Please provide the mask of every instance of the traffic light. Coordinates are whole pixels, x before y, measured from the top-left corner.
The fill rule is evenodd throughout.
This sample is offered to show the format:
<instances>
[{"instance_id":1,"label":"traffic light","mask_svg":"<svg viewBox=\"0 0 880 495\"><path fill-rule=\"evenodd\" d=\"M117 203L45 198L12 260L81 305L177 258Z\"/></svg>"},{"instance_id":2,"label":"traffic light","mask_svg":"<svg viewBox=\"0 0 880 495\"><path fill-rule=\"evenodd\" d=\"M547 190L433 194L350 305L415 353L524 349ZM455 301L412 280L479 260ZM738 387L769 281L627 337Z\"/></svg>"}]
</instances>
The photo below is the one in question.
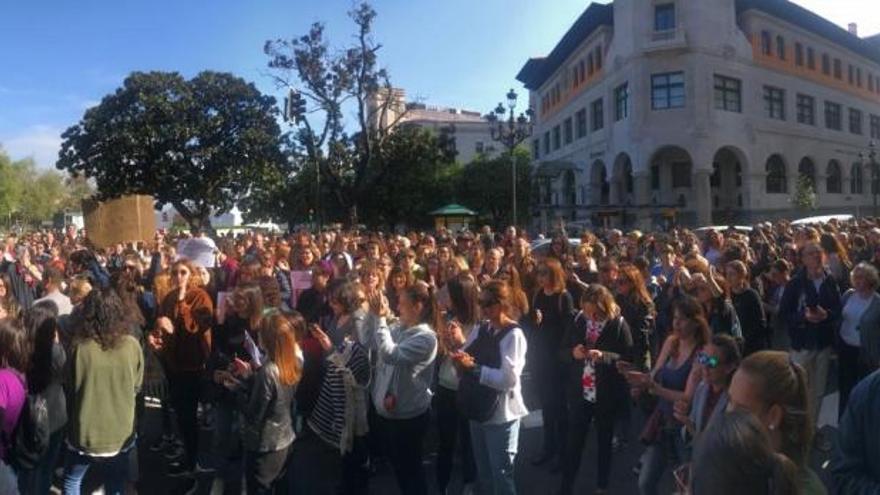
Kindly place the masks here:
<instances>
[{"instance_id":1,"label":"traffic light","mask_svg":"<svg viewBox=\"0 0 880 495\"><path fill-rule=\"evenodd\" d=\"M284 101L284 112L283 117L285 121L289 121L293 120L297 124L301 123L306 112L306 101L302 94L295 90L291 89Z\"/></svg>"}]
</instances>

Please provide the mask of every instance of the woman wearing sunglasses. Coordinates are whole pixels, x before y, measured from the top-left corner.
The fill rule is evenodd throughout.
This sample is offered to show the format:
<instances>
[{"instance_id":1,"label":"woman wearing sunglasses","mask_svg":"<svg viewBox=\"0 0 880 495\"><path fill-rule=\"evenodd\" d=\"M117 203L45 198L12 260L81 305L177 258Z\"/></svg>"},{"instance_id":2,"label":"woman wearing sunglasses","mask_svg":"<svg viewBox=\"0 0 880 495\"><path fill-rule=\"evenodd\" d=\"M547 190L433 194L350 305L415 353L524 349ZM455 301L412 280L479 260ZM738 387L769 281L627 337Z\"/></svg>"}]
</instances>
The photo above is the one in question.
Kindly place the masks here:
<instances>
[{"instance_id":1,"label":"woman wearing sunglasses","mask_svg":"<svg viewBox=\"0 0 880 495\"><path fill-rule=\"evenodd\" d=\"M473 391L481 391L483 397L491 398L489 403L480 401L480 407L468 408L462 413L470 416L469 424L474 457L483 494L511 495L516 493L514 477L514 462L518 447L520 419L528 414L521 392L521 375L525 365L527 345L525 337L517 322L510 317L511 297L509 286L501 280L491 280L483 286L479 301L482 314L488 321L473 329L465 339L459 326L452 326L450 340L463 349L452 354L453 363L461 376L459 387L459 405L462 405L461 396L467 385Z\"/></svg>"},{"instance_id":2,"label":"woman wearing sunglasses","mask_svg":"<svg viewBox=\"0 0 880 495\"><path fill-rule=\"evenodd\" d=\"M630 360L633 352L633 338L627 323L611 292L602 285L593 284L586 287L581 297L581 314L576 318L574 326L567 336L562 353L563 361L569 365L569 378L566 392L569 396L569 431L563 465L563 479L559 494L572 494L577 473L580 466L584 443L591 423L595 419L598 445L598 467L597 494L607 493L612 455L612 442L615 418L626 414L629 402L629 389L625 379L614 364L620 359Z\"/></svg>"},{"instance_id":3,"label":"woman wearing sunglasses","mask_svg":"<svg viewBox=\"0 0 880 495\"><path fill-rule=\"evenodd\" d=\"M728 401L728 395L727 391L734 372L739 364L741 357L739 346L733 338L727 335L715 335L705 349L697 354L697 361L702 375L702 379L695 389L694 395L691 401L684 399L676 402L674 406L674 418L685 425L689 435L696 438L703 432L712 418L726 409Z\"/></svg>"},{"instance_id":4,"label":"woman wearing sunglasses","mask_svg":"<svg viewBox=\"0 0 880 495\"><path fill-rule=\"evenodd\" d=\"M199 428L197 418L197 411L202 373L205 369L211 347L211 329L213 322L213 304L208 294L201 287L202 281L193 263L187 260L178 260L171 267L172 290L165 297L160 305L155 330L149 337L150 346L162 353L166 366L172 403L177 414L177 420L184 444L184 454L181 460L172 462L169 467L169 476L190 476L199 469L197 462Z\"/></svg>"}]
</instances>

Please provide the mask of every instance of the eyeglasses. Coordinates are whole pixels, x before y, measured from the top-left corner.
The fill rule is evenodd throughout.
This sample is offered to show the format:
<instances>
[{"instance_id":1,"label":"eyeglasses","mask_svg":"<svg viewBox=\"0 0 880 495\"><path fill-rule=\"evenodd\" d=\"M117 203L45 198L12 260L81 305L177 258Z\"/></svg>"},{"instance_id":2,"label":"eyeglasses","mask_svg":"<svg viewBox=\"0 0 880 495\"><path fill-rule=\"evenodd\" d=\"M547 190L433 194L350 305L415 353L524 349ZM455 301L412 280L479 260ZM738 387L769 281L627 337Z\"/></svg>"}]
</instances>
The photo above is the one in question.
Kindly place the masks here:
<instances>
[{"instance_id":1,"label":"eyeglasses","mask_svg":"<svg viewBox=\"0 0 880 495\"><path fill-rule=\"evenodd\" d=\"M708 355L706 352L700 352L697 357L699 364L708 368L713 369L717 368L720 364L718 357Z\"/></svg>"},{"instance_id":2,"label":"eyeglasses","mask_svg":"<svg viewBox=\"0 0 880 495\"><path fill-rule=\"evenodd\" d=\"M189 271L183 270L172 271L172 275L182 276L186 276L189 275Z\"/></svg>"}]
</instances>

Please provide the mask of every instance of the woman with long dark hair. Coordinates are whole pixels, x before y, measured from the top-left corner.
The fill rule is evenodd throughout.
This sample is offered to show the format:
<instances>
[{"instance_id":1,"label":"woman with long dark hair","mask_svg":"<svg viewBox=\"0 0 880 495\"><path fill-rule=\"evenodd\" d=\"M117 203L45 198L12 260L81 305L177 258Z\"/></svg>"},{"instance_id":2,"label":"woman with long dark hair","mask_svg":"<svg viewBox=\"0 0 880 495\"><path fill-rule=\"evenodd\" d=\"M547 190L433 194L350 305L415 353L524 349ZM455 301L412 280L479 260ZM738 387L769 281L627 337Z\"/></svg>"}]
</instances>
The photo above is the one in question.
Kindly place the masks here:
<instances>
[{"instance_id":1,"label":"woman with long dark hair","mask_svg":"<svg viewBox=\"0 0 880 495\"><path fill-rule=\"evenodd\" d=\"M627 378L638 393L648 393L657 397L658 402L641 435L641 441L649 446L642 456L642 467L639 477L639 490L642 495L652 495L658 493L660 480L670 460L680 461L684 456L684 447L680 433L682 425L674 419L674 403L679 400L687 400L691 397L698 378L694 364L697 354L709 342L710 332L700 303L693 298L683 297L673 302L673 316L672 331L664 343L651 373L646 374L635 371L627 371Z\"/></svg>"},{"instance_id":2,"label":"woman with long dark hair","mask_svg":"<svg viewBox=\"0 0 880 495\"><path fill-rule=\"evenodd\" d=\"M433 401L433 405L436 415L439 446L437 462L437 485L439 493L446 493L451 477L455 449L458 444L462 465L462 480L465 485L472 483L476 480L476 469L471 442L468 421L459 411L456 404L456 394L458 389L459 379L453 363L452 354L459 348L450 338L450 327L456 326L469 332L479 322L479 289L472 277L465 275L449 280L444 288L448 296L445 301L445 324L439 334L439 353L438 382Z\"/></svg>"},{"instance_id":3,"label":"woman with long dark hair","mask_svg":"<svg viewBox=\"0 0 880 495\"><path fill-rule=\"evenodd\" d=\"M17 466L20 491L24 494L44 495L49 493L53 474L60 451L68 419L66 399L63 388L66 354L58 339L57 307L53 301L37 302L25 315L25 327L31 346L30 364L27 375L28 393L41 395L46 400L50 435L47 452L31 466Z\"/></svg>"},{"instance_id":4,"label":"woman with long dark hair","mask_svg":"<svg viewBox=\"0 0 880 495\"><path fill-rule=\"evenodd\" d=\"M25 402L27 392L25 375L29 366L29 357L27 339L25 334L15 321L11 319L0 320L0 387L4 392L0 397L0 435L4 439L11 438L17 424ZM9 462L9 446L5 440L0 442L0 461Z\"/></svg>"},{"instance_id":5,"label":"woman with long dark hair","mask_svg":"<svg viewBox=\"0 0 880 495\"><path fill-rule=\"evenodd\" d=\"M105 464L105 492L111 495L124 494L128 468L128 452L135 447L135 402L143 377L143 351L136 339L129 334L125 323L121 299L110 289L95 289L88 295L83 303L80 319L76 324L71 355L72 366L70 422L67 439L68 448L65 457L64 493L79 493L83 478L93 464Z\"/></svg>"}]
</instances>

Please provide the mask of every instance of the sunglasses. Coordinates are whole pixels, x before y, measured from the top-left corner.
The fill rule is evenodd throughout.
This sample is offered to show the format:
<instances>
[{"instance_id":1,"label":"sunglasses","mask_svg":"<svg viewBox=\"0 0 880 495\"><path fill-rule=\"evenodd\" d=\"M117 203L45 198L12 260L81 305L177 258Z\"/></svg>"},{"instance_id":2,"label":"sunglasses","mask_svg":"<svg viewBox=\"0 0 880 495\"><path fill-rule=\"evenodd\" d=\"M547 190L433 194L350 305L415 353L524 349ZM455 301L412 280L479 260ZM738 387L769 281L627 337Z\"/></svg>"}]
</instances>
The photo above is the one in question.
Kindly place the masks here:
<instances>
[{"instance_id":1,"label":"sunglasses","mask_svg":"<svg viewBox=\"0 0 880 495\"><path fill-rule=\"evenodd\" d=\"M173 275L182 276L190 275L188 274L191 272L184 270L178 270L172 272Z\"/></svg>"},{"instance_id":2,"label":"sunglasses","mask_svg":"<svg viewBox=\"0 0 880 495\"><path fill-rule=\"evenodd\" d=\"M134 271L137 269L136 266L130 265L126 265L122 268L126 271Z\"/></svg>"},{"instance_id":3,"label":"sunglasses","mask_svg":"<svg viewBox=\"0 0 880 495\"><path fill-rule=\"evenodd\" d=\"M487 308L492 306L498 304L498 301L492 300L480 300L478 303L481 308Z\"/></svg>"},{"instance_id":4,"label":"sunglasses","mask_svg":"<svg viewBox=\"0 0 880 495\"><path fill-rule=\"evenodd\" d=\"M699 364L708 368L713 369L717 368L720 364L720 362L718 358L714 356L710 356L704 352L700 352L697 357Z\"/></svg>"}]
</instances>

